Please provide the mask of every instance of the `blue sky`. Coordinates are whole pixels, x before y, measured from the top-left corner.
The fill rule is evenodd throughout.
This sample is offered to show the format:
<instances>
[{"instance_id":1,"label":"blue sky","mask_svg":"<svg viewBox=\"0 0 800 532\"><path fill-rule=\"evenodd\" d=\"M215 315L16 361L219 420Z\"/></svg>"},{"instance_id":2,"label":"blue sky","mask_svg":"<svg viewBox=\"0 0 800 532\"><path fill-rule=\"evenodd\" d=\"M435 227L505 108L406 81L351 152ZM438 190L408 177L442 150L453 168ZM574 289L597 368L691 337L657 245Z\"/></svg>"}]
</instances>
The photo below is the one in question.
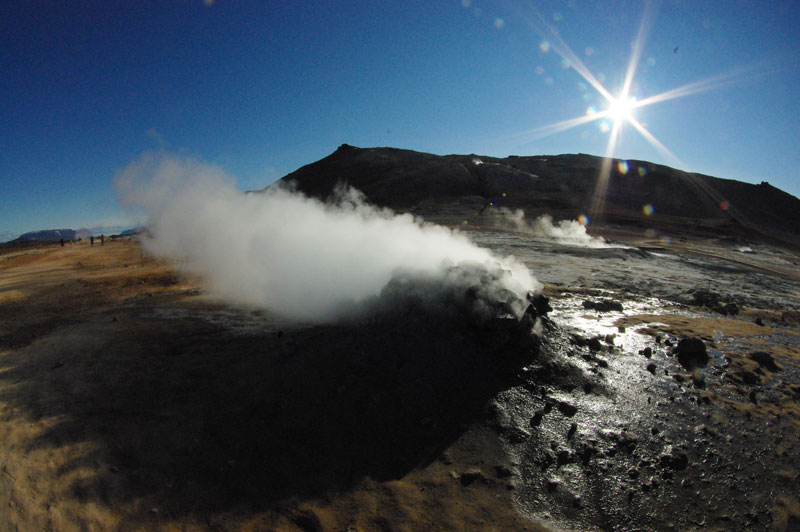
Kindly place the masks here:
<instances>
[{"instance_id":1,"label":"blue sky","mask_svg":"<svg viewBox=\"0 0 800 532\"><path fill-rule=\"evenodd\" d=\"M639 100L714 77L709 90L635 109L635 118L678 159L673 159L651 146L632 127L624 126L614 156L648 160L720 177L770 183L800 197L800 151L797 146L800 81L800 3L791 1L661 1L647 11L645 1L508 1L288 2L179 1L63 2L28 1L0 3L0 241L34 229L127 224L129 219L117 202L112 183L114 174L146 151L163 150L218 164L237 178L240 189L255 189L332 152L339 144L400 147L436 153L473 153L496 156L571 153L605 154L609 136L597 120L543 138L540 127L586 114L588 106L602 110L607 103L560 54L559 38L615 97L619 91L645 12L653 14L630 94Z\"/></svg>"}]
</instances>

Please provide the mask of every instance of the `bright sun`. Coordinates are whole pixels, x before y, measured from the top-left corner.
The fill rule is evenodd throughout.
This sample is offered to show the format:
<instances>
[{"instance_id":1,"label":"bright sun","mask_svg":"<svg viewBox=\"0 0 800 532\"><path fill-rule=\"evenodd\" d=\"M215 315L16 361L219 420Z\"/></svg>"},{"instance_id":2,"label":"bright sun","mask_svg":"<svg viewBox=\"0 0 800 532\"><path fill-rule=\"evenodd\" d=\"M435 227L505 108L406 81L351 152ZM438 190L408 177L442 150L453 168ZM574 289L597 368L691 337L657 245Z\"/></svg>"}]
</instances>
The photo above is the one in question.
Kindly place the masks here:
<instances>
[{"instance_id":1,"label":"bright sun","mask_svg":"<svg viewBox=\"0 0 800 532\"><path fill-rule=\"evenodd\" d=\"M610 102L607 112L607 116L615 122L625 121L632 118L632 113L636 106L636 98L624 98L612 99Z\"/></svg>"}]
</instances>

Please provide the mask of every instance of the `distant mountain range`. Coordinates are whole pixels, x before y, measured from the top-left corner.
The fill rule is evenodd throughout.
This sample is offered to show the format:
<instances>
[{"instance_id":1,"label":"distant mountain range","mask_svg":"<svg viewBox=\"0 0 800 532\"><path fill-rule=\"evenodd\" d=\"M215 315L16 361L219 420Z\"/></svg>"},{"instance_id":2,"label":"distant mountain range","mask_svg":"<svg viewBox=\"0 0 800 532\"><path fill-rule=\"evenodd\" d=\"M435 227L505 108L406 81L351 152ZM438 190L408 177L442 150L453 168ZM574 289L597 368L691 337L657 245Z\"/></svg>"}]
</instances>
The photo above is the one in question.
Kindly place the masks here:
<instances>
[{"instance_id":1,"label":"distant mountain range","mask_svg":"<svg viewBox=\"0 0 800 532\"><path fill-rule=\"evenodd\" d=\"M93 234L97 235L99 231L83 228L78 230L68 229L53 229L34 231L25 233L14 239L11 239L6 242L0 242L0 246L5 247L20 247L38 243L57 242L63 239L64 241L77 240L81 239L86 240L90 238ZM122 230L118 228L104 228L105 235L119 234L124 236L139 233L143 228L138 228Z\"/></svg>"},{"instance_id":2,"label":"distant mountain range","mask_svg":"<svg viewBox=\"0 0 800 532\"><path fill-rule=\"evenodd\" d=\"M77 240L79 231L71 229L52 229L48 230L44 230L29 232L22 235L18 238L21 240L52 241L58 241L63 238L66 241L73 240ZM79 230L84 231L89 235L88 230Z\"/></svg>"},{"instance_id":3,"label":"distant mountain range","mask_svg":"<svg viewBox=\"0 0 800 532\"><path fill-rule=\"evenodd\" d=\"M547 213L558 219L575 218L580 215L592 215L592 224L671 231L699 235L764 240L796 247L800 230L800 199L764 182L758 185L686 172L640 160L611 160L604 196L599 194L598 179L604 162L604 158L583 154L544 156L512 156L501 158L473 155L437 155L393 148L359 148L344 144L330 155L285 176L280 182L294 181L301 192L322 199L327 198L340 181L361 190L371 203L421 215L427 219L455 223L458 218L470 219L481 216L490 206L524 210L527 218Z\"/></svg>"}]
</instances>

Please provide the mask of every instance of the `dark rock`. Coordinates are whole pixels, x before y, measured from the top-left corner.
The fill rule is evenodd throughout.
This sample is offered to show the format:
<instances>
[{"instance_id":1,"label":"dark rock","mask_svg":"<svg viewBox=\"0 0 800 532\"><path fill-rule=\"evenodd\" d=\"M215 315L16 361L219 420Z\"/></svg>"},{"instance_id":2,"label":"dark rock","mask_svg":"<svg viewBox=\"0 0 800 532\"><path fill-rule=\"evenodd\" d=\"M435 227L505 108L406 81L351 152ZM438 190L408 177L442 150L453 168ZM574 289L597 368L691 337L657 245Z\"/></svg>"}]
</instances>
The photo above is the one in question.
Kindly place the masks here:
<instances>
[{"instance_id":1,"label":"dark rock","mask_svg":"<svg viewBox=\"0 0 800 532\"><path fill-rule=\"evenodd\" d=\"M570 427L567 433L567 438L568 440L572 438L576 432L577 430L577 423L573 422L574 423L571 423Z\"/></svg>"},{"instance_id":2,"label":"dark rock","mask_svg":"<svg viewBox=\"0 0 800 532\"><path fill-rule=\"evenodd\" d=\"M569 403L563 401L559 401L556 405L558 409L564 416L569 417L573 417L577 412L577 407Z\"/></svg>"},{"instance_id":3,"label":"dark rock","mask_svg":"<svg viewBox=\"0 0 800 532\"><path fill-rule=\"evenodd\" d=\"M652 357L652 349L648 346L638 352L647 358L649 358L648 359Z\"/></svg>"},{"instance_id":4,"label":"dark rock","mask_svg":"<svg viewBox=\"0 0 800 532\"><path fill-rule=\"evenodd\" d=\"M588 310L595 310L599 312L604 312L615 311L622 312L623 308L622 304L618 301L606 299L606 300L597 301L585 300L582 303L583 307Z\"/></svg>"},{"instance_id":5,"label":"dark rock","mask_svg":"<svg viewBox=\"0 0 800 532\"><path fill-rule=\"evenodd\" d=\"M753 352L748 355L750 359L755 361L762 367L772 372L780 371L780 368L776 365L774 360L772 356L768 353L759 351L760 352Z\"/></svg>"},{"instance_id":6,"label":"dark rock","mask_svg":"<svg viewBox=\"0 0 800 532\"><path fill-rule=\"evenodd\" d=\"M560 467L573 461L571 452L567 450L562 450L557 453L556 460L557 467Z\"/></svg>"},{"instance_id":7,"label":"dark rock","mask_svg":"<svg viewBox=\"0 0 800 532\"><path fill-rule=\"evenodd\" d=\"M764 326L764 324L761 318L759 317L755 319L754 323L760 326Z\"/></svg>"},{"instance_id":8,"label":"dark rock","mask_svg":"<svg viewBox=\"0 0 800 532\"><path fill-rule=\"evenodd\" d=\"M550 493L551 493L555 492L558 488L560 484L559 480L549 479L546 482L546 490Z\"/></svg>"},{"instance_id":9,"label":"dark rock","mask_svg":"<svg viewBox=\"0 0 800 532\"><path fill-rule=\"evenodd\" d=\"M688 466L688 458L686 454L682 452L676 451L670 447L666 451L659 456L659 463L661 467L667 468L676 471L680 471L685 470Z\"/></svg>"},{"instance_id":10,"label":"dark rock","mask_svg":"<svg viewBox=\"0 0 800 532\"><path fill-rule=\"evenodd\" d=\"M739 314L740 310L736 303L729 303L719 308L720 313L724 315L731 315L731 316Z\"/></svg>"},{"instance_id":11,"label":"dark rock","mask_svg":"<svg viewBox=\"0 0 800 532\"><path fill-rule=\"evenodd\" d=\"M538 316L545 316L554 309L549 305L549 298L548 298L542 294L534 294L529 291L527 298L537 313Z\"/></svg>"},{"instance_id":12,"label":"dark rock","mask_svg":"<svg viewBox=\"0 0 800 532\"><path fill-rule=\"evenodd\" d=\"M544 411L539 411L534 414L530 420L530 424L532 427L540 425L544 415Z\"/></svg>"},{"instance_id":13,"label":"dark rock","mask_svg":"<svg viewBox=\"0 0 800 532\"><path fill-rule=\"evenodd\" d=\"M679 363L688 370L692 370L698 367L705 367L709 359L704 342L696 338L683 338L678 343L675 349Z\"/></svg>"},{"instance_id":14,"label":"dark rock","mask_svg":"<svg viewBox=\"0 0 800 532\"><path fill-rule=\"evenodd\" d=\"M693 297L693 304L696 306L701 306L724 315L735 315L739 313L738 305L730 300L730 298L724 298L717 294L709 290L703 289L699 289L694 292Z\"/></svg>"},{"instance_id":15,"label":"dark rock","mask_svg":"<svg viewBox=\"0 0 800 532\"><path fill-rule=\"evenodd\" d=\"M655 374L656 369L656 365L653 363L649 363L646 367L647 371L648 371L652 374Z\"/></svg>"},{"instance_id":16,"label":"dark rock","mask_svg":"<svg viewBox=\"0 0 800 532\"><path fill-rule=\"evenodd\" d=\"M511 470L506 467L501 465L497 465L496 467L495 465L495 474L497 478L504 479L509 477L513 474Z\"/></svg>"},{"instance_id":17,"label":"dark rock","mask_svg":"<svg viewBox=\"0 0 800 532\"><path fill-rule=\"evenodd\" d=\"M746 370L742 370L735 373L736 377L745 384L750 385L760 384L760 378L755 374Z\"/></svg>"},{"instance_id":18,"label":"dark rock","mask_svg":"<svg viewBox=\"0 0 800 532\"><path fill-rule=\"evenodd\" d=\"M487 483L487 480L480 471L467 471L469 472L462 473L459 478L459 481L462 486L468 486L472 484L477 481L479 481L483 483Z\"/></svg>"},{"instance_id":19,"label":"dark rock","mask_svg":"<svg viewBox=\"0 0 800 532\"><path fill-rule=\"evenodd\" d=\"M599 339L597 338L592 338L588 340L587 345L591 351L598 351L602 350L602 345Z\"/></svg>"},{"instance_id":20,"label":"dark rock","mask_svg":"<svg viewBox=\"0 0 800 532\"><path fill-rule=\"evenodd\" d=\"M501 431L502 436L510 443L516 444L525 442L530 436L528 432L516 427L510 427L505 429Z\"/></svg>"}]
</instances>

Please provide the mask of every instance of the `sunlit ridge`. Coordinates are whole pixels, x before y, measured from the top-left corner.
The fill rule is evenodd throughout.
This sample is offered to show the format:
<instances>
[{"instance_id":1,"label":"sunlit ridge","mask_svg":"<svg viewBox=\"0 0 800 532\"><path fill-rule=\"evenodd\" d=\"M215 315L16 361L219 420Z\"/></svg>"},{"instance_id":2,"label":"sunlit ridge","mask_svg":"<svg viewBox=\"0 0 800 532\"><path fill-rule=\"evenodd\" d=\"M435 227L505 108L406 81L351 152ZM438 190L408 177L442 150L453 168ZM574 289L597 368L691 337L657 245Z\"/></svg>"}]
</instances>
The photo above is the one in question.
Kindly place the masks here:
<instances>
[{"instance_id":1,"label":"sunlit ridge","mask_svg":"<svg viewBox=\"0 0 800 532\"><path fill-rule=\"evenodd\" d=\"M585 115L530 130L523 134L539 138L567 130L589 122L606 118L612 122L611 128L601 124L601 131L610 131L608 141L595 188L591 211L592 219L602 212L612 165L612 158L624 123L629 123L650 144L673 164L677 166L684 166L679 159L646 129L633 115L635 109L649 105L709 90L730 84L742 78L745 72L741 71L717 76L690 84L639 100L630 96L636 69L641 57L648 32L655 18L655 11L651 2L647 2L627 68L623 84L617 96L613 96L589 70L558 34L557 30L551 26L535 7L530 8L534 18L520 12L520 18L527 22L532 29L549 41L548 47L554 50L587 82L608 102L608 108L601 112L589 107ZM688 174L691 185L702 190L710 199L717 200L718 194L696 176Z\"/></svg>"}]
</instances>

